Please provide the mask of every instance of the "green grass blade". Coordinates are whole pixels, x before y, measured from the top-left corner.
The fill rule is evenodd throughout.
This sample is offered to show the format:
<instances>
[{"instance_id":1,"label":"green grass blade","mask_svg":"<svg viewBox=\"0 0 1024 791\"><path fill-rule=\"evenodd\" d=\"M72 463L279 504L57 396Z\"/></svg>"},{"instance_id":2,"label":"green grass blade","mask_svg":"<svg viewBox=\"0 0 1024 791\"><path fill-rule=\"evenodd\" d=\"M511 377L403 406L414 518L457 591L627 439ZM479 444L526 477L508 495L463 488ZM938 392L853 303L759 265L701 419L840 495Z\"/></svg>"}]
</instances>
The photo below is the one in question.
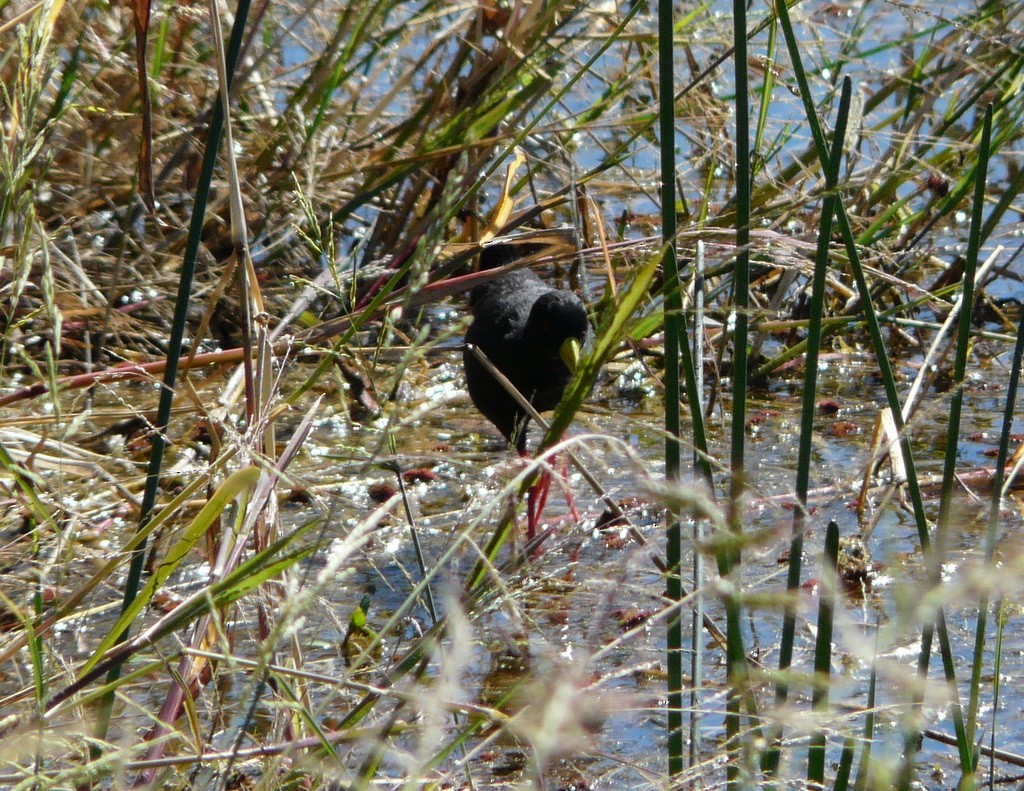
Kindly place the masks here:
<instances>
[{"instance_id":1,"label":"green grass blade","mask_svg":"<svg viewBox=\"0 0 1024 791\"><path fill-rule=\"evenodd\" d=\"M158 567L138 594L122 612L118 620L97 647L83 668L82 673L88 673L128 629L136 617L150 602L153 596L205 534L210 527L222 514L230 502L245 493L251 493L259 478L259 470L254 467L247 467L232 474L220 485L182 535L161 561Z\"/></svg>"}]
</instances>

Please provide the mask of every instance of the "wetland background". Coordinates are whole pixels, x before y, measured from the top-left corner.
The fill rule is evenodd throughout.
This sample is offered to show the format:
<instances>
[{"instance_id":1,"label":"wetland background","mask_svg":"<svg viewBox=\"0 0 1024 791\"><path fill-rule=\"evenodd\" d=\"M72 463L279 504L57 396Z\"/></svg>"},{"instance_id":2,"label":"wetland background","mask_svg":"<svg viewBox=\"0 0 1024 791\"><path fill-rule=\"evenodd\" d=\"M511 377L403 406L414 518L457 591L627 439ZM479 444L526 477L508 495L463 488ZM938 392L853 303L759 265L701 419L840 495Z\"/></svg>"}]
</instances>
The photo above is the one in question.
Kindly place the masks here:
<instances>
[{"instance_id":1,"label":"wetland background","mask_svg":"<svg viewBox=\"0 0 1024 791\"><path fill-rule=\"evenodd\" d=\"M2 565L0 656L0 782L5 787L399 788L944 787L1013 782L1023 770L1020 500L1012 491L1023 429L1014 400L1021 354L1022 15L1016 2L825 2L668 4L324 2L218 6L227 64L209 8L190 4L43 2L0 4L3 141L0 153ZM592 344L548 432L531 429L537 464L514 458L465 396L459 350L477 251L492 242L518 245L524 264L580 293L592 314ZM539 465L551 465L579 516L556 485L543 519L542 548L523 546L522 501Z\"/></svg>"}]
</instances>

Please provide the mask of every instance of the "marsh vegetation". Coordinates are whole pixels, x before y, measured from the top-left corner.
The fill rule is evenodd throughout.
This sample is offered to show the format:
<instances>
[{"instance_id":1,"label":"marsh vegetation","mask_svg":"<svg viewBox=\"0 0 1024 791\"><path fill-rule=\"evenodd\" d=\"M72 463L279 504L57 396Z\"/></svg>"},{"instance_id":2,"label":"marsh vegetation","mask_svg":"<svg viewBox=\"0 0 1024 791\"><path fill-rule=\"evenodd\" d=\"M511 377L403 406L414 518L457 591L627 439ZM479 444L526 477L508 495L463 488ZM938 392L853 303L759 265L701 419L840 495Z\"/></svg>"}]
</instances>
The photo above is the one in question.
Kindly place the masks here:
<instances>
[{"instance_id":1,"label":"marsh vegetation","mask_svg":"<svg viewBox=\"0 0 1024 791\"><path fill-rule=\"evenodd\" d=\"M466 788L963 787L1012 780L1024 764L1021 615L1021 417L1015 401L1021 366L1024 6L1011 2L823 2L703 4L352 2L216 5L0 2L0 384L0 751L3 788ZM583 299L590 338L560 405L529 429L530 458L518 458L467 398L461 352L469 290L501 272L473 270L484 245ZM528 492L545 470L554 484L531 540L523 524Z\"/></svg>"}]
</instances>

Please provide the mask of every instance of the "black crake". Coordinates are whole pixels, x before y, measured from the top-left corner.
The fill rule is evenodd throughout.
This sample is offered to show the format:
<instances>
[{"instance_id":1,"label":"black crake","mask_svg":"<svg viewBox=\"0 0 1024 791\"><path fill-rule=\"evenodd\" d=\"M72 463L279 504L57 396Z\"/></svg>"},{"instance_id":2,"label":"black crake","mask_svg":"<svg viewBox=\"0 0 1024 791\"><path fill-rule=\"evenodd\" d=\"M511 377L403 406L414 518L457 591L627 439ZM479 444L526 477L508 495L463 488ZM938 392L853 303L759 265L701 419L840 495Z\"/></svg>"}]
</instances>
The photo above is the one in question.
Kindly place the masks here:
<instances>
[{"instance_id":1,"label":"black crake","mask_svg":"<svg viewBox=\"0 0 1024 791\"><path fill-rule=\"evenodd\" d=\"M474 319L466 335L465 341L480 348L488 358L538 411L552 410L560 400L572 374L567 361L574 352L576 356L588 332L587 315L582 303L572 292L554 289L546 284L531 270L523 268L505 274L472 290L469 300ZM527 415L506 390L467 348L463 356L469 393L475 405L521 453L525 453ZM484 269L507 263L508 255L485 250L481 262Z\"/></svg>"}]
</instances>

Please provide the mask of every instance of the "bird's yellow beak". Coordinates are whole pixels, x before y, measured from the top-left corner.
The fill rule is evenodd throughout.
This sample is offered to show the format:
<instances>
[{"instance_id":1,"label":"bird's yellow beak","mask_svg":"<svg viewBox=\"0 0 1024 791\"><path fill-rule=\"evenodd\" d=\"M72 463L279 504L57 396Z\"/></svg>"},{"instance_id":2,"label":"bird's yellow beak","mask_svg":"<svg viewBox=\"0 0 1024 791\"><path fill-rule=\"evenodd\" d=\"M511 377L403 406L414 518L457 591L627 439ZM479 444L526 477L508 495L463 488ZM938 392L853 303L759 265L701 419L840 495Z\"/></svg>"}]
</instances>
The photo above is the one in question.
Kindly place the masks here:
<instances>
[{"instance_id":1,"label":"bird's yellow beak","mask_svg":"<svg viewBox=\"0 0 1024 791\"><path fill-rule=\"evenodd\" d=\"M574 373L579 364L581 348L579 342L576 338L570 337L563 341L559 350L559 356L570 372Z\"/></svg>"}]
</instances>

